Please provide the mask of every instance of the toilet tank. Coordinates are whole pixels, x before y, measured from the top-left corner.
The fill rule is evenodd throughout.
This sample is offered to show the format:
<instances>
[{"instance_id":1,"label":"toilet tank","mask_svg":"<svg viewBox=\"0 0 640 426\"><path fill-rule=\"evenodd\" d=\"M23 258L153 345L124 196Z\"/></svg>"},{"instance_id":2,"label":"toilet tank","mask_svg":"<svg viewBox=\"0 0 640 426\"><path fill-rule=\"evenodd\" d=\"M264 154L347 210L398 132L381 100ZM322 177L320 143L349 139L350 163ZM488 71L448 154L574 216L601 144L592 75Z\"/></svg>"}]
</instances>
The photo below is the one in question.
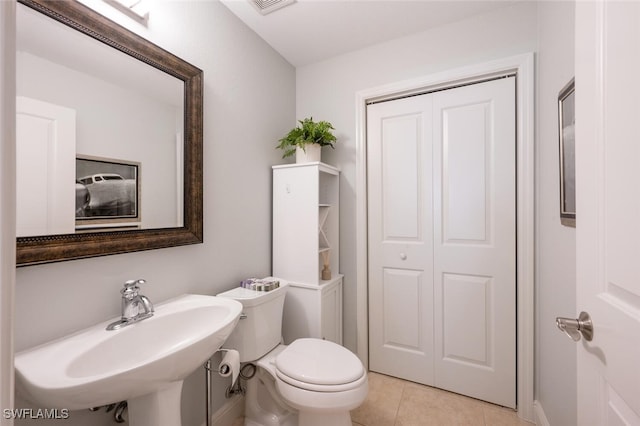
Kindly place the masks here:
<instances>
[{"instance_id":1,"label":"toilet tank","mask_svg":"<svg viewBox=\"0 0 640 426\"><path fill-rule=\"evenodd\" d=\"M280 288L266 292L253 290L240 287L218 294L217 296L231 298L243 304L243 314L234 330L223 345L224 348L238 350L241 362L255 361L259 359L281 343L282 337L282 322L284 301L288 285L280 279Z\"/></svg>"}]
</instances>

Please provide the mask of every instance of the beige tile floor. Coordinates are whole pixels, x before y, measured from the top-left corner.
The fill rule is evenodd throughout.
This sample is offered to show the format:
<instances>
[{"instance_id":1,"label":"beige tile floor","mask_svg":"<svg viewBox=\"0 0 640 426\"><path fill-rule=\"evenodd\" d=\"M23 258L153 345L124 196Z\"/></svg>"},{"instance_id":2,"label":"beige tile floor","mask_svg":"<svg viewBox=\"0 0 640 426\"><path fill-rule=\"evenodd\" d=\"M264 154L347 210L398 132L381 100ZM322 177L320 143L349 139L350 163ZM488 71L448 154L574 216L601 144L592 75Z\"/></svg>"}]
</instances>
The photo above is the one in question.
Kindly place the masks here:
<instances>
[{"instance_id":1,"label":"beige tile floor","mask_svg":"<svg viewBox=\"0 0 640 426\"><path fill-rule=\"evenodd\" d=\"M353 426L514 426L531 426L532 424L519 419L514 410L505 408L474 399L427 386L421 385L376 373L369 372L369 394L364 403L358 408L351 412ZM243 419L239 418L234 421L233 426L243 426Z\"/></svg>"},{"instance_id":2,"label":"beige tile floor","mask_svg":"<svg viewBox=\"0 0 640 426\"><path fill-rule=\"evenodd\" d=\"M351 413L352 421L355 426L468 426L531 426L532 424L519 419L514 410L508 409L471 398L438 389L371 372L369 376L369 395L362 405Z\"/></svg>"}]
</instances>

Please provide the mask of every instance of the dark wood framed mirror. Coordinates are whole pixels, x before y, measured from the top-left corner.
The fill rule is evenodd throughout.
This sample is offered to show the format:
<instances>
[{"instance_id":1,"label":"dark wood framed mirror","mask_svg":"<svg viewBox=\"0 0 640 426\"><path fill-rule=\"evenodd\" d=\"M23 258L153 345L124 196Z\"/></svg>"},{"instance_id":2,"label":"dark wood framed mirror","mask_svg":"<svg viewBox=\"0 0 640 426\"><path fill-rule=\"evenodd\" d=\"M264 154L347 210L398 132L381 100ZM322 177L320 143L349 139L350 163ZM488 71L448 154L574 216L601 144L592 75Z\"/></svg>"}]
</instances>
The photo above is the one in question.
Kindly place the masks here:
<instances>
[{"instance_id":1,"label":"dark wood framed mirror","mask_svg":"<svg viewBox=\"0 0 640 426\"><path fill-rule=\"evenodd\" d=\"M138 151L149 152L149 157L142 163L134 163L142 169L142 197L136 195L136 215L141 210L148 214L150 225L144 226L137 224L128 227L121 224L105 226L103 221L97 226L79 226L78 212L64 213L71 216L71 232L49 232L42 235L18 234L17 243L17 265L22 266L138 251L201 243L203 239L203 160L202 156L203 134L203 71L74 0L18 0L19 3L55 22L100 42L100 49L108 48L117 51L154 70L175 78L179 83L180 110L178 124L181 136L173 140L178 165L175 171L160 172L156 175L144 174L152 168L154 145L138 147ZM152 182L171 172L176 176L171 193L175 199L167 209L177 209L178 219L171 222L153 222L153 216L166 209L145 206L145 196L150 197L159 191L143 189L145 182ZM143 119L154 126L164 120L148 116L149 111ZM93 163L102 162L112 163L117 161L94 160L91 156ZM66 45L64 49L73 50L74 46ZM137 186L141 185L136 175L135 181ZM64 183L72 188L74 182ZM78 184L74 192L77 199ZM85 153L75 153L78 157ZM142 138L137 134L136 141ZM18 188L18 201L21 192Z\"/></svg>"}]
</instances>

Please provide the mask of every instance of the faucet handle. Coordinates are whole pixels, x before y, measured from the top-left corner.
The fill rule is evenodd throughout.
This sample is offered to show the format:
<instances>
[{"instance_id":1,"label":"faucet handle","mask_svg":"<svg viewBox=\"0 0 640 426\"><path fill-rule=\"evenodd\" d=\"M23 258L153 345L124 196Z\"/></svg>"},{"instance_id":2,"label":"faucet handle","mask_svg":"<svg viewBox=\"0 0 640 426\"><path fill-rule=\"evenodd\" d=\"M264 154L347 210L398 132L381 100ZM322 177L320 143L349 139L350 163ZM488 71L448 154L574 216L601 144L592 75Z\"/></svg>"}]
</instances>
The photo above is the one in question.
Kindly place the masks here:
<instances>
[{"instance_id":1,"label":"faucet handle","mask_svg":"<svg viewBox=\"0 0 640 426\"><path fill-rule=\"evenodd\" d=\"M128 280L124 283L124 287L121 291L123 297L130 299L137 296L140 288L138 284L144 284L147 282L143 279L138 279L136 280Z\"/></svg>"},{"instance_id":2,"label":"faucet handle","mask_svg":"<svg viewBox=\"0 0 640 426\"><path fill-rule=\"evenodd\" d=\"M128 280L124 283L124 287L125 289L138 287L139 284L144 284L147 282L143 279L139 279L135 280Z\"/></svg>"}]
</instances>

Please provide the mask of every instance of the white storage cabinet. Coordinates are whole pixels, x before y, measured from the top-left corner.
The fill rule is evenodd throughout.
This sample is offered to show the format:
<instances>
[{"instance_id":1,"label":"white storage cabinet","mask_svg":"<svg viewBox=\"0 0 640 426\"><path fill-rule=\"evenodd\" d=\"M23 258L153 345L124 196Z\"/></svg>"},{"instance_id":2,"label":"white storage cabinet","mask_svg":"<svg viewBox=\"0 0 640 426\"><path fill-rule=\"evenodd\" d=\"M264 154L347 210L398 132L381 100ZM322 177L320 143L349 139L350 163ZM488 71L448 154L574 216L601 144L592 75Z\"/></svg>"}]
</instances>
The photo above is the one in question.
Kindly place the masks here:
<instances>
[{"instance_id":1,"label":"white storage cabinet","mask_svg":"<svg viewBox=\"0 0 640 426\"><path fill-rule=\"evenodd\" d=\"M342 297L343 277L339 273L339 170L322 162L273 166L273 275L289 282L289 287L285 301L283 321L283 335L286 345L300 337L312 337L325 339L342 344ZM332 277L326 281L321 279L325 256L329 261Z\"/></svg>"},{"instance_id":2,"label":"white storage cabinet","mask_svg":"<svg viewBox=\"0 0 640 426\"><path fill-rule=\"evenodd\" d=\"M273 275L294 282L318 285L322 283L321 276L323 265L323 255L328 254L333 279L339 274L339 170L333 167L319 162L311 163L273 166Z\"/></svg>"}]
</instances>

